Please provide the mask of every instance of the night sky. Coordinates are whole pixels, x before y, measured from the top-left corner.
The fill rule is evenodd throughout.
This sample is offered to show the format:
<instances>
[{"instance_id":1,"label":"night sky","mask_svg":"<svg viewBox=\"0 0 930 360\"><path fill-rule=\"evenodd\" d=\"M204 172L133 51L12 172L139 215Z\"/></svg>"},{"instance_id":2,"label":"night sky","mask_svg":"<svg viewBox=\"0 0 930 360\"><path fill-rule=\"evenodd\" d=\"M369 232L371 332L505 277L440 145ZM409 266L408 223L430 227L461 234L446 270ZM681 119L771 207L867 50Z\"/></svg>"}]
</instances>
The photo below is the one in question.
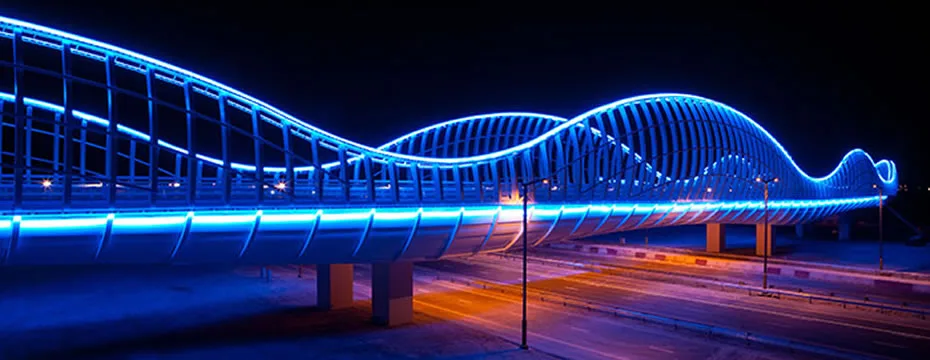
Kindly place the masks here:
<instances>
[{"instance_id":1,"label":"night sky","mask_svg":"<svg viewBox=\"0 0 930 360\"><path fill-rule=\"evenodd\" d=\"M738 108L770 131L809 174L820 177L833 169L847 151L860 146L875 157L896 160L904 184L930 186L924 142L930 132L925 111L927 75L926 41L920 37L918 10L868 3L869 7L844 8L679 9L664 1L645 9L615 6L543 9L499 3L489 8L331 10L280 6L273 2L232 2L180 1L67 2L32 1L4 1L0 8L4 15L76 33L143 53L226 83L336 134L374 146L421 127L462 116L501 111L530 111L571 117L604 103L651 92L686 92L711 98Z\"/></svg>"}]
</instances>

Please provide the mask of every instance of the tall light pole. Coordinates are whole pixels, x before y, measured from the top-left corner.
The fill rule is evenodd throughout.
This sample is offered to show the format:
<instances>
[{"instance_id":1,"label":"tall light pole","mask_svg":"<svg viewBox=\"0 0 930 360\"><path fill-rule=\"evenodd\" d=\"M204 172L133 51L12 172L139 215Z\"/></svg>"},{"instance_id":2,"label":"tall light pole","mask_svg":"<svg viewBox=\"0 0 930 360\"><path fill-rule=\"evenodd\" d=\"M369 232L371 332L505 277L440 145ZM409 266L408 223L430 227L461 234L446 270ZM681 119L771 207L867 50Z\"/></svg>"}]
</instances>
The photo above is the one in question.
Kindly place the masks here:
<instances>
[{"instance_id":1,"label":"tall light pole","mask_svg":"<svg viewBox=\"0 0 930 360\"><path fill-rule=\"evenodd\" d=\"M520 348L525 350L528 349L527 338L527 329L528 325L527 318L527 265L528 243L528 222L527 218L528 196L528 187L527 183L522 183L523 197L523 212L522 233L523 253L522 260L523 264L522 275L522 316L521 343Z\"/></svg>"},{"instance_id":2,"label":"tall light pole","mask_svg":"<svg viewBox=\"0 0 930 360\"><path fill-rule=\"evenodd\" d=\"M776 183L780 180L776 177L768 178L757 177L755 181L763 183L764 206L763 211L763 215L764 225L763 230L764 236L763 251L763 290L767 290L767 270L769 247L769 233L768 216L767 212L768 208L769 186L770 183Z\"/></svg>"},{"instance_id":3,"label":"tall light pole","mask_svg":"<svg viewBox=\"0 0 930 360\"><path fill-rule=\"evenodd\" d=\"M883 270L883 191L882 187L878 186L877 184L873 184L873 188L878 189L879 199L879 271Z\"/></svg>"}]
</instances>

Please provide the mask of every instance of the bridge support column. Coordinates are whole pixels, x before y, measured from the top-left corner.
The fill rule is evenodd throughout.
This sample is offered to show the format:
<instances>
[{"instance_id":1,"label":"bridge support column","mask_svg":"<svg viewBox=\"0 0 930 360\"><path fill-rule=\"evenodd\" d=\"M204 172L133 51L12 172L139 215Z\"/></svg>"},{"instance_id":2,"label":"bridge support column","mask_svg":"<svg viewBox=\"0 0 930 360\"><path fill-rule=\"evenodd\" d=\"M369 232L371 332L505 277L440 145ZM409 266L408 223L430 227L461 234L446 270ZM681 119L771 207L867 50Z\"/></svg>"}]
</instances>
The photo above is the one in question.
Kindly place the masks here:
<instances>
[{"instance_id":1,"label":"bridge support column","mask_svg":"<svg viewBox=\"0 0 930 360\"><path fill-rule=\"evenodd\" d=\"M413 322L413 262L399 262L397 263L377 263L372 265L372 304L373 320L376 324L388 326L396 326Z\"/></svg>"},{"instance_id":2,"label":"bridge support column","mask_svg":"<svg viewBox=\"0 0 930 360\"><path fill-rule=\"evenodd\" d=\"M851 220L849 216L845 214L840 214L838 220L838 240L843 241L850 240Z\"/></svg>"},{"instance_id":3,"label":"bridge support column","mask_svg":"<svg viewBox=\"0 0 930 360\"><path fill-rule=\"evenodd\" d=\"M717 223L707 223L706 238L706 251L716 253L723 252L726 247L726 242L725 225Z\"/></svg>"},{"instance_id":4,"label":"bridge support column","mask_svg":"<svg viewBox=\"0 0 930 360\"><path fill-rule=\"evenodd\" d=\"M772 225L768 225L767 230L765 225L761 224L756 224L756 239L755 254L758 256L762 256L767 253L768 256L772 256L773 252L772 250L775 248L775 233L774 229ZM768 245L766 250L765 242L765 238L766 230L768 233Z\"/></svg>"},{"instance_id":5,"label":"bridge support column","mask_svg":"<svg viewBox=\"0 0 930 360\"><path fill-rule=\"evenodd\" d=\"M797 238L801 240L804 236L804 224L796 224L795 229Z\"/></svg>"},{"instance_id":6,"label":"bridge support column","mask_svg":"<svg viewBox=\"0 0 930 360\"><path fill-rule=\"evenodd\" d=\"M320 308L327 309L336 309L351 307L354 301L353 282L354 273L352 264L321 264L317 266L317 293L318 299L317 303Z\"/></svg>"}]
</instances>

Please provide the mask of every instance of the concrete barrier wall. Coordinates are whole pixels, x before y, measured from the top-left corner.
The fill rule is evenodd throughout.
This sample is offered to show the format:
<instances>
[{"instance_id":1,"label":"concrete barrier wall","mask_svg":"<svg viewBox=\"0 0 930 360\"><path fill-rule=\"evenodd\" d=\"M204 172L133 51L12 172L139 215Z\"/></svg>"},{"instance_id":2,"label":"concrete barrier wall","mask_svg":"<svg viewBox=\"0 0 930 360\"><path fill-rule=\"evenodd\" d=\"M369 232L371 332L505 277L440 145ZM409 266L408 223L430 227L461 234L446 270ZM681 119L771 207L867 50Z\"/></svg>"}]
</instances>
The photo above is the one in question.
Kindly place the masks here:
<instances>
[{"instance_id":1,"label":"concrete barrier wall","mask_svg":"<svg viewBox=\"0 0 930 360\"><path fill-rule=\"evenodd\" d=\"M650 248L638 246L623 246L596 244L558 243L542 245L553 249L577 251L586 253L622 257L634 260L688 266L704 267L751 274L757 274L762 271L763 264L757 261L710 256L705 253L689 253L677 249L673 251L661 248ZM930 293L930 281L914 279L900 278L894 276L872 275L845 269L829 269L822 266L803 266L793 263L770 260L768 267L768 275L773 276L792 277L800 279L849 283L896 291L906 291L920 293Z\"/></svg>"}]
</instances>

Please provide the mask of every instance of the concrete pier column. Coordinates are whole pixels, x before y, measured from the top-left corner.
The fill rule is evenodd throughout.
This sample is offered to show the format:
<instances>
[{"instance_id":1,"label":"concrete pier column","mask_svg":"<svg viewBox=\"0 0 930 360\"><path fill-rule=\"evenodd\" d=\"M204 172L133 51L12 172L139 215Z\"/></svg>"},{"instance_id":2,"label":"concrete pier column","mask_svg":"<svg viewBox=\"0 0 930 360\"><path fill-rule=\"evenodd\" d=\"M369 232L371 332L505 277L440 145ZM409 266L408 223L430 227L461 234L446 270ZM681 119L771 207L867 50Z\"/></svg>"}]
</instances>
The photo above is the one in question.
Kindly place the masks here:
<instances>
[{"instance_id":1,"label":"concrete pier column","mask_svg":"<svg viewBox=\"0 0 930 360\"><path fill-rule=\"evenodd\" d=\"M413 322L413 262L398 262L396 263L380 263L372 265L372 304L373 320L376 324L388 326L396 326Z\"/></svg>"},{"instance_id":2,"label":"concrete pier column","mask_svg":"<svg viewBox=\"0 0 930 360\"><path fill-rule=\"evenodd\" d=\"M762 256L767 253L769 257L773 254L772 249L776 248L775 247L775 233L772 225L769 225L767 230L768 234L768 248L766 249L765 244L765 240L766 226L762 224L756 224L756 243L755 252L757 256Z\"/></svg>"},{"instance_id":3,"label":"concrete pier column","mask_svg":"<svg viewBox=\"0 0 930 360\"><path fill-rule=\"evenodd\" d=\"M846 214L840 214L838 220L838 239L842 241L850 240L850 236L851 226L852 219Z\"/></svg>"},{"instance_id":4,"label":"concrete pier column","mask_svg":"<svg viewBox=\"0 0 930 360\"><path fill-rule=\"evenodd\" d=\"M725 225L717 223L708 223L706 231L706 251L716 253L723 252L726 248L726 242Z\"/></svg>"},{"instance_id":5,"label":"concrete pier column","mask_svg":"<svg viewBox=\"0 0 930 360\"><path fill-rule=\"evenodd\" d=\"M352 264L321 264L317 266L317 286L318 306L325 309L337 309L350 307L354 301L353 282L354 273Z\"/></svg>"},{"instance_id":6,"label":"concrete pier column","mask_svg":"<svg viewBox=\"0 0 930 360\"><path fill-rule=\"evenodd\" d=\"M804 224L796 224L795 229L797 238L801 240L804 236Z\"/></svg>"}]
</instances>

